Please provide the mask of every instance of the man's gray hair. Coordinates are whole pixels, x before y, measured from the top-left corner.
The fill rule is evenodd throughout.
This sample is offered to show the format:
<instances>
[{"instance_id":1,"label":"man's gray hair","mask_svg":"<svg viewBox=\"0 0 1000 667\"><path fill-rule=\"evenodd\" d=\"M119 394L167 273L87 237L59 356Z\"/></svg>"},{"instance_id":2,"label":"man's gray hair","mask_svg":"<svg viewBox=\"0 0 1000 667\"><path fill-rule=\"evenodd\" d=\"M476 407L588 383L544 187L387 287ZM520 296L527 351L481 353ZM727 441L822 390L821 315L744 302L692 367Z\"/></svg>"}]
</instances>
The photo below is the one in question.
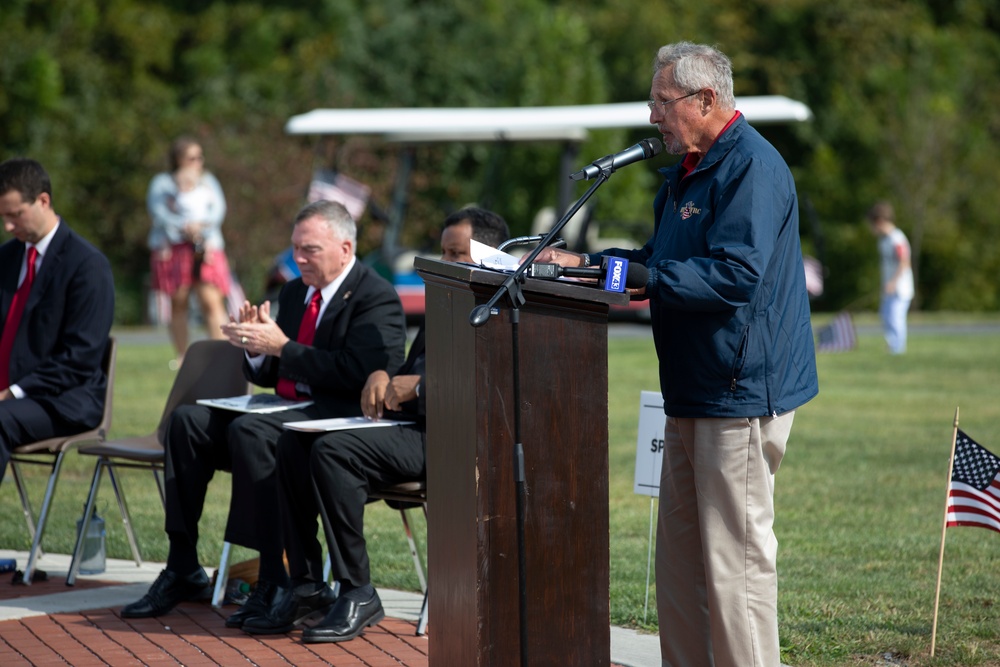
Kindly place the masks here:
<instances>
[{"instance_id":1,"label":"man's gray hair","mask_svg":"<svg viewBox=\"0 0 1000 667\"><path fill-rule=\"evenodd\" d=\"M348 240L356 247L357 230L355 221L345 207L337 202L325 200L318 200L307 205L300 210L294 221L295 225L309 218L317 216L324 220L337 239Z\"/></svg>"},{"instance_id":2,"label":"man's gray hair","mask_svg":"<svg viewBox=\"0 0 1000 667\"><path fill-rule=\"evenodd\" d=\"M735 110L733 87L732 65L728 57L714 47L683 41L661 47L658 52L654 61L654 73L673 65L673 79L676 86L688 93L693 93L706 88L710 88L715 91L719 106L724 110Z\"/></svg>"}]
</instances>

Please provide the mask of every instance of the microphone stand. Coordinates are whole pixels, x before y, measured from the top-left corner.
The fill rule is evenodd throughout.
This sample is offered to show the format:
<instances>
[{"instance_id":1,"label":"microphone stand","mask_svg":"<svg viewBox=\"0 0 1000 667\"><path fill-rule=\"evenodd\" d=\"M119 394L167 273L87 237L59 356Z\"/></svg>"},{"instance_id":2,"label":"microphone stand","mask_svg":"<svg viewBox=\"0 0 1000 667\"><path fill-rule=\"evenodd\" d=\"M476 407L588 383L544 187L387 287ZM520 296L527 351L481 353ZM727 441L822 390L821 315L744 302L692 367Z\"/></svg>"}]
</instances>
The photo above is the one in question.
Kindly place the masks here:
<instances>
[{"instance_id":1,"label":"microphone stand","mask_svg":"<svg viewBox=\"0 0 1000 667\"><path fill-rule=\"evenodd\" d=\"M521 434L521 396L519 360L519 310L526 303L523 293L524 273L541 251L550 244L559 232L601 185L607 181L614 169L610 166L601 170L591 186L542 239L539 243L525 258L515 271L508 277L488 302L473 309L470 314L471 326L478 327L486 323L492 313L493 306L506 294L510 300L513 366L514 443L513 454L513 464L516 493L516 532L518 559L520 658L520 667L528 667L527 585L525 539L525 507L526 487L524 453Z\"/></svg>"}]
</instances>

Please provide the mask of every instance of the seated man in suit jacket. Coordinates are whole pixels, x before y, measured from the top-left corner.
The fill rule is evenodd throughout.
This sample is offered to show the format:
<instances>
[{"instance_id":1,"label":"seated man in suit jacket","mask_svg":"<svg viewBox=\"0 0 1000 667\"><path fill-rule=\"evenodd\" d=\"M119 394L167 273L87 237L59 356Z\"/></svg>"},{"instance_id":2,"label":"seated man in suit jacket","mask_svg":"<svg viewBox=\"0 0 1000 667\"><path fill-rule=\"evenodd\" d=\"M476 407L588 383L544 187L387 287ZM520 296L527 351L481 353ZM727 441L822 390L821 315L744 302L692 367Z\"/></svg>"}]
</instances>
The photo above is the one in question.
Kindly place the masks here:
<instances>
[{"instance_id":1,"label":"seated man in suit jacket","mask_svg":"<svg viewBox=\"0 0 1000 667\"><path fill-rule=\"evenodd\" d=\"M277 318L272 320L268 301L257 307L244 302L239 319L222 327L231 344L246 349L245 376L259 387L274 387L280 396L311 400L313 405L267 414L243 414L202 406L182 406L171 415L165 434L166 529L170 543L166 567L144 597L122 609L122 617L140 618L164 615L180 602L204 596L210 581L197 558L198 526L209 482L217 470L232 470L232 498L225 540L260 551L258 595L267 599L288 583L278 505L275 448L286 421L361 415L359 399L368 375L377 370L396 370L403 360L406 321L395 289L373 270L356 261L356 226L348 211L339 203L320 201L305 206L296 217L292 235L293 251L302 276L286 283L279 296ZM328 586L317 586L303 597L303 606L313 611L326 609L334 601ZM226 621L229 626L241 626L247 611L243 608Z\"/></svg>"},{"instance_id":2,"label":"seated man in suit jacket","mask_svg":"<svg viewBox=\"0 0 1000 667\"><path fill-rule=\"evenodd\" d=\"M54 211L50 178L41 164L31 159L17 158L0 163L0 211L5 231L15 237L0 247L0 474L2 479L13 448L21 445L93 429L102 419L107 379L102 364L114 313L114 286L110 264L104 255L72 230Z\"/></svg>"},{"instance_id":3,"label":"seated man in suit jacket","mask_svg":"<svg viewBox=\"0 0 1000 667\"><path fill-rule=\"evenodd\" d=\"M287 430L279 442L279 473L282 513L292 587L276 595L272 604L262 615L245 619L242 628L251 634L288 633L300 618L298 590L311 591L322 578L322 550L317 538L316 515L322 515L334 578L340 583L340 595L322 622L303 631L304 642L337 642L351 639L384 617L381 602L370 581L369 564L363 530L364 509L370 489L425 478L425 455L424 330L422 326L410 348L405 364L394 376L382 370L371 373L361 396L360 409L368 419L394 418L415 423L381 428L337 431L318 436ZM444 260L471 262L469 238L496 247L508 237L507 225L499 215L479 208L467 208L454 213L446 220L441 240Z\"/></svg>"}]
</instances>

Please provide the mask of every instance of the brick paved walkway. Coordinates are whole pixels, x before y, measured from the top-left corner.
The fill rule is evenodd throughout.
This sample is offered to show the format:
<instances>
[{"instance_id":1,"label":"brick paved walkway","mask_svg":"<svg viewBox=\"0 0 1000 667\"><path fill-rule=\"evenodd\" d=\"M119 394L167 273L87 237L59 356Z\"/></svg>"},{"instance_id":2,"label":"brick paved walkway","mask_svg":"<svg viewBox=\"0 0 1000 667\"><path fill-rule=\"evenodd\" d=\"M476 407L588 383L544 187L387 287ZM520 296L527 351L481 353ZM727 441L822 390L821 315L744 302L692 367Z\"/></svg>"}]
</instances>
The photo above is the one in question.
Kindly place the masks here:
<instances>
[{"instance_id":1,"label":"brick paved walkway","mask_svg":"<svg viewBox=\"0 0 1000 667\"><path fill-rule=\"evenodd\" d=\"M121 619L116 608L35 616L0 622L0 665L7 667L38 665L71 665L75 667L141 665L181 665L188 667L237 664L354 667L424 667L428 666L427 637L415 637L415 623L388 617L377 626L367 629L360 638L340 644L302 644L297 631L285 635L253 636L224 626L225 617L233 610L228 608L218 610L205 603L184 603L170 614L154 619Z\"/></svg>"},{"instance_id":2,"label":"brick paved walkway","mask_svg":"<svg viewBox=\"0 0 1000 667\"><path fill-rule=\"evenodd\" d=\"M77 667L135 665L201 667L209 665L290 665L348 667L428 667L428 636L416 637L416 616L423 600L420 594L380 589L388 617L352 641L339 644L302 644L299 631L273 636L254 636L224 626L225 618L237 608L231 604L216 610L207 602L185 603L158 619L122 619L118 614L123 605L143 595L162 567L160 563L145 563L138 569L133 562L108 559L107 573L78 578L76 587L64 586L69 556L48 553L40 560L41 568L48 571L48 581L36 581L31 587L11 584L11 573L0 574L0 667L66 665ZM612 627L612 667L659 667L657 637ZM23 565L27 555L0 549L0 556L14 558ZM432 618L427 633L434 632Z\"/></svg>"}]
</instances>

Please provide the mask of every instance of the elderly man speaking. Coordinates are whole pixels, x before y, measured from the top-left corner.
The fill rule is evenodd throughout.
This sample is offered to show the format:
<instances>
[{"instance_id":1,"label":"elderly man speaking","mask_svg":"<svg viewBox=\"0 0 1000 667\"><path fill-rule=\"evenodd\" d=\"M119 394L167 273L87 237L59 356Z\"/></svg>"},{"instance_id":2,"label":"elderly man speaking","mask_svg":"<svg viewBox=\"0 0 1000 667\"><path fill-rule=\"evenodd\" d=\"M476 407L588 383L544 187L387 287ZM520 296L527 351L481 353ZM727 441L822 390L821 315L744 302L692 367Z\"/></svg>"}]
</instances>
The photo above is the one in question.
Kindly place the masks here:
<instances>
[{"instance_id":1,"label":"elderly man speaking","mask_svg":"<svg viewBox=\"0 0 1000 667\"><path fill-rule=\"evenodd\" d=\"M778 667L777 584L773 494L775 474L783 456L796 409L818 394L818 382L800 242L797 193L790 171L781 156L735 109L731 63L725 55L710 46L682 42L662 47L655 58L649 100L650 120L660 131L667 151L683 158L662 172L665 179L654 201L653 235L641 249L603 251L644 265L650 270L647 285L639 291L649 297L666 421L656 559L656 585L663 666ZM536 259L574 267L601 259L550 249Z\"/></svg>"}]
</instances>

